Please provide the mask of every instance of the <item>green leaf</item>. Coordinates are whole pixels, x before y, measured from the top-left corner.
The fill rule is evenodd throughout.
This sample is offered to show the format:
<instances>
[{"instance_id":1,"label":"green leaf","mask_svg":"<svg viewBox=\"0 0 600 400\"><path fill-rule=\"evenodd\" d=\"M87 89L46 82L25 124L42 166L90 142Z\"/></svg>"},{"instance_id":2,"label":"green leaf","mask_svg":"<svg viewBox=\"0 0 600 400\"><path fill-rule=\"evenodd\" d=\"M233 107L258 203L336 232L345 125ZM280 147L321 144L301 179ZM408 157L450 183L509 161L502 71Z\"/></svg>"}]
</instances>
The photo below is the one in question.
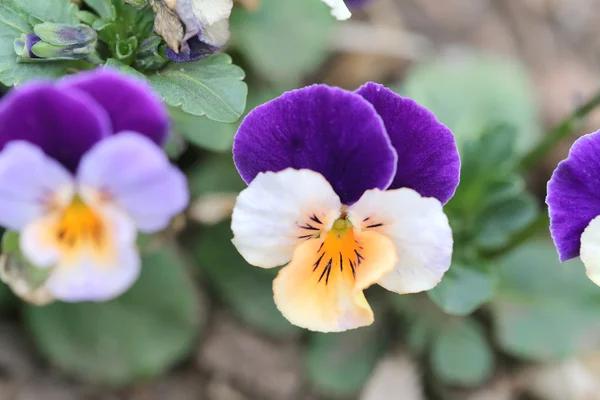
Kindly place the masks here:
<instances>
[{"instance_id":1,"label":"green leaf","mask_svg":"<svg viewBox=\"0 0 600 400\"><path fill-rule=\"evenodd\" d=\"M455 315L468 315L475 311L477 308L491 299L494 293L494 287L495 283L494 278L490 271L479 270L459 263L453 263L450 269L445 275L442 281L434 288L427 292L429 298L447 313Z\"/></svg>"},{"instance_id":2,"label":"green leaf","mask_svg":"<svg viewBox=\"0 0 600 400\"><path fill-rule=\"evenodd\" d=\"M302 331L287 321L276 308L273 298L272 282L277 271L263 269L249 265L239 254L231 242L230 221L205 229L202 235L193 238L188 244L195 258L197 264L223 301L232 309L238 317L250 325L266 333L278 338L284 336L288 337L297 335Z\"/></svg>"},{"instance_id":3,"label":"green leaf","mask_svg":"<svg viewBox=\"0 0 600 400\"><path fill-rule=\"evenodd\" d=\"M174 130L195 145L216 152L230 152L234 136L239 126L241 120L234 124L228 123L220 123L209 119L205 117L199 117L185 113L177 108L171 107L170 111L174 126ZM247 107L248 112L274 98L280 95L280 91L269 89L258 89L255 85L248 94Z\"/></svg>"},{"instance_id":4,"label":"green leaf","mask_svg":"<svg viewBox=\"0 0 600 400\"><path fill-rule=\"evenodd\" d=\"M437 337L433 345L430 356L431 367L438 378L449 384L468 386L475 386L480 384L490 377L494 367L494 355L490 346L485 337L483 329L476 320L470 319L456 320L447 326Z\"/></svg>"},{"instance_id":5,"label":"green leaf","mask_svg":"<svg viewBox=\"0 0 600 400\"><path fill-rule=\"evenodd\" d=\"M509 175L513 170L517 160L515 152L516 131L512 127L500 126L493 126L486 129L478 138L467 140L462 147L461 158L461 184L471 185L483 182L488 182Z\"/></svg>"},{"instance_id":6,"label":"green leaf","mask_svg":"<svg viewBox=\"0 0 600 400\"><path fill-rule=\"evenodd\" d=\"M412 98L432 111L444 125L445 124L453 131L460 149L468 139L477 139L489 126L507 126L513 128L517 135L517 151L522 154L532 147L540 137L540 122L532 83L521 65L512 61L490 57L477 56L451 61L439 61L416 65L407 76L400 91L405 95Z\"/></svg>"},{"instance_id":7,"label":"green leaf","mask_svg":"<svg viewBox=\"0 0 600 400\"><path fill-rule=\"evenodd\" d=\"M198 163L187 172L190 189L190 194L193 199L205 194L218 193L238 193L247 186L240 176L231 158L231 155L215 155L206 158Z\"/></svg>"},{"instance_id":8,"label":"green leaf","mask_svg":"<svg viewBox=\"0 0 600 400\"><path fill-rule=\"evenodd\" d=\"M600 333L600 321L597 316L600 303L600 291L585 275L584 267L578 259L561 264L558 259L555 248L550 241L536 240L521 247L501 260L498 267L499 279L498 293L492 304L495 334L499 344L503 350L515 356L540 361L554 361L570 357L589 348L594 345L587 339Z\"/></svg>"},{"instance_id":9,"label":"green leaf","mask_svg":"<svg viewBox=\"0 0 600 400\"><path fill-rule=\"evenodd\" d=\"M371 373L384 347L385 338L382 330L378 323L370 326L341 333L311 334L306 355L306 368L307 378L311 385L320 392L330 396L350 396L355 394L361 389Z\"/></svg>"},{"instance_id":10,"label":"green leaf","mask_svg":"<svg viewBox=\"0 0 600 400\"><path fill-rule=\"evenodd\" d=\"M111 0L85 0L83 1L103 19L110 21L114 21L116 17L116 11L113 5Z\"/></svg>"},{"instance_id":11,"label":"green leaf","mask_svg":"<svg viewBox=\"0 0 600 400\"><path fill-rule=\"evenodd\" d=\"M251 11L236 7L231 15L232 44L245 55L257 72L265 79L276 82L297 83L302 76L318 67L329 54L329 42L335 22L322 2L318 0L261 0L261 8L255 11Z\"/></svg>"},{"instance_id":12,"label":"green leaf","mask_svg":"<svg viewBox=\"0 0 600 400\"><path fill-rule=\"evenodd\" d=\"M37 63L18 63L14 47L14 41L25 33L33 33L33 27L29 22L31 16L35 16L42 22L77 23L76 13L77 9L74 4L64 0L31 0L18 2L14 0L0 0L0 82L7 86L13 86L31 79L56 78L66 75L68 69L78 65L74 62L68 61Z\"/></svg>"},{"instance_id":13,"label":"green leaf","mask_svg":"<svg viewBox=\"0 0 600 400\"><path fill-rule=\"evenodd\" d=\"M78 8L73 2L64 0L28 0L26 1L17 1L17 3L27 14L45 22L50 22L72 24L76 24L78 21L76 15ZM11 0L6 1L11 3Z\"/></svg>"},{"instance_id":14,"label":"green leaf","mask_svg":"<svg viewBox=\"0 0 600 400\"><path fill-rule=\"evenodd\" d=\"M525 193L511 199L493 204L487 207L478 217L478 221L479 225L475 240L477 244L484 249L495 249L500 248L508 244L512 236L526 227L534 221L539 213L539 209L536 199L531 195Z\"/></svg>"},{"instance_id":15,"label":"green leaf","mask_svg":"<svg viewBox=\"0 0 600 400\"><path fill-rule=\"evenodd\" d=\"M110 58L106 61L104 68L110 68L117 69L122 72L136 77L143 80L147 80L147 78L144 74L129 66L116 59Z\"/></svg>"},{"instance_id":16,"label":"green leaf","mask_svg":"<svg viewBox=\"0 0 600 400\"><path fill-rule=\"evenodd\" d=\"M42 308L26 307L24 311L25 321L34 341L43 355L53 364L79 378L112 386L120 386L136 380L158 376L193 350L197 335L204 322L205 314L196 289L180 259L170 247L163 247L160 251L144 255L141 279L126 293L117 299L104 303L56 303Z\"/></svg>"},{"instance_id":17,"label":"green leaf","mask_svg":"<svg viewBox=\"0 0 600 400\"><path fill-rule=\"evenodd\" d=\"M246 105L247 85L242 81L245 75L242 69L232 64L231 58L225 54L217 54L202 60L183 64L172 63L164 69L148 77L149 81L169 105L175 107L180 107L184 112L199 116L205 115L212 120L231 123L237 121L243 113Z\"/></svg>"},{"instance_id":18,"label":"green leaf","mask_svg":"<svg viewBox=\"0 0 600 400\"><path fill-rule=\"evenodd\" d=\"M229 123L217 122L207 118L206 116L197 116L186 113L175 107L170 107L169 109L173 124L174 131L181 135L190 142L195 145L211 151L220 152L231 151L234 136L236 132L237 125Z\"/></svg>"}]
</instances>

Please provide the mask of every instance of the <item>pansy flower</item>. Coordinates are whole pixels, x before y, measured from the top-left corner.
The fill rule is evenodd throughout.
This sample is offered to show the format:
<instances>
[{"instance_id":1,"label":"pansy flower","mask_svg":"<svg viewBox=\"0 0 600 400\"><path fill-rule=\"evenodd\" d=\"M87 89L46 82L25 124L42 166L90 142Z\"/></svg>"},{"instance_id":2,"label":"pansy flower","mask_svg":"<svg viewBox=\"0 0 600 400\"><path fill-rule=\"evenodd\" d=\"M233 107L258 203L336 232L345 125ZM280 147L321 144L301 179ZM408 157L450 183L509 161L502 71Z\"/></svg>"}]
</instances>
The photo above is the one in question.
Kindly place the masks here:
<instances>
[{"instance_id":1,"label":"pansy flower","mask_svg":"<svg viewBox=\"0 0 600 400\"><path fill-rule=\"evenodd\" d=\"M580 137L572 146L568 158L560 163L554 172L547 186L547 197L546 201L549 208L550 228L553 240L557 248L560 260L564 262L579 255L586 268L588 277L596 284L600 286L600 157L600 131Z\"/></svg>"},{"instance_id":2,"label":"pansy flower","mask_svg":"<svg viewBox=\"0 0 600 400\"><path fill-rule=\"evenodd\" d=\"M226 44L230 37L229 20L233 5L233 0L157 0L152 3L153 9L156 15L154 28L157 33L164 38L168 45L166 56L170 59L177 62L188 62L204 58L217 52Z\"/></svg>"},{"instance_id":3,"label":"pansy flower","mask_svg":"<svg viewBox=\"0 0 600 400\"><path fill-rule=\"evenodd\" d=\"M110 70L99 70L79 74L56 83L40 82L27 84L10 92L0 104L0 222L5 229L20 232L19 243L22 254L35 267L49 270L44 287L55 298L65 301L103 301L120 295L134 283L140 272L140 259L136 245L137 232L151 233L166 228L172 217L183 210L188 204L188 190L184 175L170 163L162 148L169 130L168 116L164 105L146 83Z\"/></svg>"},{"instance_id":4,"label":"pansy flower","mask_svg":"<svg viewBox=\"0 0 600 400\"><path fill-rule=\"evenodd\" d=\"M232 216L233 244L250 264L264 268L283 266L273 284L275 302L282 314L295 325L318 331L341 331L371 324L373 313L363 294L363 290L375 283L397 293L412 293L432 289L450 267L453 243L451 230L441 206L452 197L459 181L460 162L453 134L433 114L410 99L404 98L377 84L369 83L355 92L319 85L289 92L253 110L242 123L234 141L234 161L242 177L249 185L238 197Z\"/></svg>"}]
</instances>

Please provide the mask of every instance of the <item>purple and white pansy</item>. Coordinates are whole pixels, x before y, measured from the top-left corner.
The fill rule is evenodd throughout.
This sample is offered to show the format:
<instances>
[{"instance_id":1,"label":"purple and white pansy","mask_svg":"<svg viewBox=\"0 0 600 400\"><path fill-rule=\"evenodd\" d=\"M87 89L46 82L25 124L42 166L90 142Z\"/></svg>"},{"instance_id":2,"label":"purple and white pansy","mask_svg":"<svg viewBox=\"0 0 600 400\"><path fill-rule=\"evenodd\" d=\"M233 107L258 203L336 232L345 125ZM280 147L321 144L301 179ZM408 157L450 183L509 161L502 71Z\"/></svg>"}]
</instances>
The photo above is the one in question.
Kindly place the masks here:
<instances>
[{"instance_id":1,"label":"purple and white pansy","mask_svg":"<svg viewBox=\"0 0 600 400\"><path fill-rule=\"evenodd\" d=\"M363 294L363 290L375 283L397 293L412 293L432 289L440 280L451 264L453 242L452 233L442 206L452 197L459 182L460 161L453 135L433 114L410 99L404 98L376 83L368 83L354 93L320 84L289 92L253 110L242 123L234 141L234 161L242 177L250 185L238 197L232 217L233 243L244 258L253 265L268 269L284 265L273 284L275 302L283 315L295 325L317 331L341 331L371 324L375 317Z\"/></svg>"},{"instance_id":2,"label":"purple and white pansy","mask_svg":"<svg viewBox=\"0 0 600 400\"><path fill-rule=\"evenodd\" d=\"M550 224L551 233L561 261L566 261L579 255L586 268L588 277L596 284L600 286L600 157L600 131L580 137L572 146L568 158L560 163L554 172L547 186L547 197L546 201L549 208Z\"/></svg>"},{"instance_id":3,"label":"purple and white pansy","mask_svg":"<svg viewBox=\"0 0 600 400\"><path fill-rule=\"evenodd\" d=\"M56 298L67 302L108 300L122 294L137 280L141 266L136 241L138 232L150 233L164 229L173 217L187 207L189 195L184 175L170 163L162 148L169 132L169 121L165 106L146 83L110 70L98 70L79 74L54 83L48 82L29 83L10 92L0 105L0 226L20 233L19 242L22 253L31 264L39 268L49 268L49 276L44 288Z\"/></svg>"}]
</instances>

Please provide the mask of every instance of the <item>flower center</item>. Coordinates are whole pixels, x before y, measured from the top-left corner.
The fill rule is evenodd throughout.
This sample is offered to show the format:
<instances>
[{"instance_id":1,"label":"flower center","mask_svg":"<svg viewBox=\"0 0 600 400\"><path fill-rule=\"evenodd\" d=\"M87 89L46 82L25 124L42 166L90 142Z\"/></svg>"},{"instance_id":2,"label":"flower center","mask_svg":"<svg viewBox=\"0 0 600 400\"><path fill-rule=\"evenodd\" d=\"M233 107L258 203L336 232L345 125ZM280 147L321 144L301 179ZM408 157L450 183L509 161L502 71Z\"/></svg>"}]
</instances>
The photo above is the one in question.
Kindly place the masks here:
<instances>
[{"instance_id":1,"label":"flower center","mask_svg":"<svg viewBox=\"0 0 600 400\"><path fill-rule=\"evenodd\" d=\"M317 260L313 266L313 272L318 272L318 282L324 281L327 286L331 273L337 273L349 275L354 279L357 269L365 258L360 254L363 248L355 236L352 223L348 219L340 218L334 222L332 229L327 233L323 242L317 252Z\"/></svg>"},{"instance_id":2,"label":"flower center","mask_svg":"<svg viewBox=\"0 0 600 400\"><path fill-rule=\"evenodd\" d=\"M102 249L105 242L105 225L101 219L84 203L82 199L76 196L68 207L63 212L54 230L54 235L59 245L66 250L71 250L77 248L86 243L91 244L93 248L98 250Z\"/></svg>"}]
</instances>

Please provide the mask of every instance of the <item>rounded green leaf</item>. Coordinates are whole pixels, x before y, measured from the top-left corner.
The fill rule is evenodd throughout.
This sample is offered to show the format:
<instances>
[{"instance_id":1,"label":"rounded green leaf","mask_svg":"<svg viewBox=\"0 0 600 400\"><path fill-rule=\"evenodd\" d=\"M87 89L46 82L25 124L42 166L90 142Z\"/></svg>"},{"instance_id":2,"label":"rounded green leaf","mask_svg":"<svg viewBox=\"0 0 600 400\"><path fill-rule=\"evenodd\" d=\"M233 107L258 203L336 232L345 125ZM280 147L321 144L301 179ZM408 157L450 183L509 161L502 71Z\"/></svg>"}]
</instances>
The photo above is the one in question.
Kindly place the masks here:
<instances>
[{"instance_id":1,"label":"rounded green leaf","mask_svg":"<svg viewBox=\"0 0 600 400\"><path fill-rule=\"evenodd\" d=\"M249 265L239 254L231 242L232 235L230 227L230 221L205 229L202 235L195 237L188 242L197 264L201 269L218 295L235 313L238 317L250 325L266 333L277 337L298 335L302 330L286 320L276 308L273 297L272 282L277 272L273 270L267 270Z\"/></svg>"},{"instance_id":2,"label":"rounded green leaf","mask_svg":"<svg viewBox=\"0 0 600 400\"><path fill-rule=\"evenodd\" d=\"M141 278L126 294L112 301L103 303L56 303L40 308L30 306L24 309L25 321L36 345L49 362L82 379L114 386L123 385L136 380L157 376L165 371L175 363L185 358L193 348L197 336L206 318L199 294L184 265L171 247L163 247L160 251L144 255Z\"/></svg>"},{"instance_id":3,"label":"rounded green leaf","mask_svg":"<svg viewBox=\"0 0 600 400\"><path fill-rule=\"evenodd\" d=\"M496 249L507 245L514 234L524 229L536 219L539 213L539 208L536 199L531 195L527 193L522 193L510 199L504 199L495 203L489 204L481 213L478 217L475 241L478 246L484 249Z\"/></svg>"},{"instance_id":4,"label":"rounded green leaf","mask_svg":"<svg viewBox=\"0 0 600 400\"><path fill-rule=\"evenodd\" d=\"M494 366L494 356L491 348L485 337L483 329L474 319L464 319L450 322L447 326L437 337L431 350L430 359L432 369L438 378L449 384L468 386L475 386L480 384L491 376Z\"/></svg>"},{"instance_id":5,"label":"rounded green leaf","mask_svg":"<svg viewBox=\"0 0 600 400\"><path fill-rule=\"evenodd\" d=\"M257 72L265 79L272 81L293 84L298 82L301 77L312 70L316 69L327 56L329 51L329 42L335 22L325 5L319 0L261 0L261 7L255 11L250 11L239 8L234 9L230 20L232 33L232 44L245 55Z\"/></svg>"},{"instance_id":6,"label":"rounded green leaf","mask_svg":"<svg viewBox=\"0 0 600 400\"><path fill-rule=\"evenodd\" d=\"M190 142L195 145L211 151L220 152L231 152L231 148L236 131L237 125L229 123L217 122L210 119L205 116L198 116L186 113L179 109L171 106L169 110L172 119L175 132L181 135Z\"/></svg>"},{"instance_id":7,"label":"rounded green leaf","mask_svg":"<svg viewBox=\"0 0 600 400\"><path fill-rule=\"evenodd\" d=\"M503 350L515 356L540 361L553 361L568 358L593 347L594 343L588 339L600 333L600 321L598 317L598 311L600 304L600 291L585 275L585 269L578 259L561 264L555 249L550 241L534 240L524 245L501 260L498 266L499 285L498 294L492 304L495 335Z\"/></svg>"},{"instance_id":8,"label":"rounded green leaf","mask_svg":"<svg viewBox=\"0 0 600 400\"><path fill-rule=\"evenodd\" d=\"M198 116L205 116L215 121L231 123L237 121L244 112L248 87L243 81L245 74L242 69L232 64L231 58L225 54L217 54L204 59L183 64L172 63L157 73L148 76L149 81L162 97L167 104L173 107L180 107L184 112Z\"/></svg>"},{"instance_id":9,"label":"rounded green leaf","mask_svg":"<svg viewBox=\"0 0 600 400\"><path fill-rule=\"evenodd\" d=\"M316 334L311 335L306 355L306 367L307 377L312 386L320 392L329 396L349 396L355 394L361 389L371 373L384 347L385 341L384 331L378 323L367 327L340 333Z\"/></svg>"},{"instance_id":10,"label":"rounded green leaf","mask_svg":"<svg viewBox=\"0 0 600 400\"><path fill-rule=\"evenodd\" d=\"M434 112L438 119L453 131L460 147L467 140L476 138L490 126L504 125L514 128L517 134L517 149L520 154L532 147L540 136L540 126L533 86L524 68L517 63L497 58L476 56L457 60L432 62L415 66L404 81L401 92Z\"/></svg>"},{"instance_id":11,"label":"rounded green leaf","mask_svg":"<svg viewBox=\"0 0 600 400\"><path fill-rule=\"evenodd\" d=\"M492 298L494 291L494 278L490 271L476 269L462 264L454 263L441 281L435 288L427 292L430 299L438 305L441 309L450 314L457 315L467 315L472 313L480 306Z\"/></svg>"}]
</instances>

